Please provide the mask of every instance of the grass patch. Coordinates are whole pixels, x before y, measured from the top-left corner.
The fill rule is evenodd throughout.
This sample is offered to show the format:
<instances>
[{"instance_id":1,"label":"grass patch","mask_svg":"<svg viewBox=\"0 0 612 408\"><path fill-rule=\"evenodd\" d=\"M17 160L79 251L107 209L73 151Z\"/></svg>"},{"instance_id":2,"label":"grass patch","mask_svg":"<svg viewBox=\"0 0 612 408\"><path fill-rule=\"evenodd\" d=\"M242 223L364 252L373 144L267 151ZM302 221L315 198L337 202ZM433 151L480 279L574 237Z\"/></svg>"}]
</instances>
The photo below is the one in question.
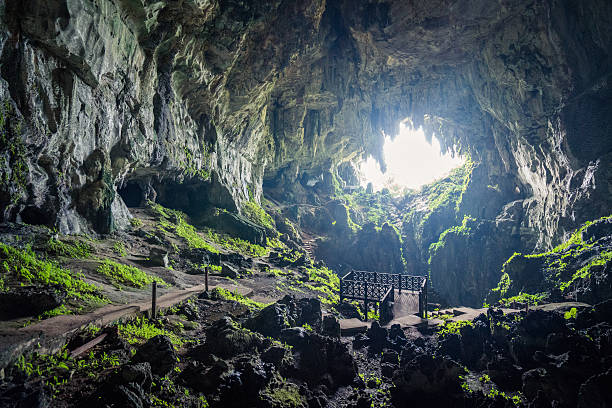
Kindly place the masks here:
<instances>
[{"instance_id":1,"label":"grass patch","mask_svg":"<svg viewBox=\"0 0 612 408\"><path fill-rule=\"evenodd\" d=\"M238 293L231 292L225 289L217 287L212 292L212 297L225 300L234 301L249 308L252 311L258 311L269 305L259 302L257 302Z\"/></svg>"},{"instance_id":2,"label":"grass patch","mask_svg":"<svg viewBox=\"0 0 612 408\"><path fill-rule=\"evenodd\" d=\"M29 284L47 286L57 286L67 291L68 297L84 301L106 302L104 298L101 296L99 288L82 280L85 276L81 273L75 273L67 269L62 268L56 263L52 261L38 259L30 247L22 250L0 243L0 269L6 287L9 287L8 283L12 281L18 284Z\"/></svg>"},{"instance_id":3,"label":"grass patch","mask_svg":"<svg viewBox=\"0 0 612 408\"><path fill-rule=\"evenodd\" d=\"M123 257L127 256L127 251L126 251L124 243L120 241L118 241L114 243L113 248L113 252L119 256Z\"/></svg>"},{"instance_id":4,"label":"grass patch","mask_svg":"<svg viewBox=\"0 0 612 408\"><path fill-rule=\"evenodd\" d=\"M307 268L309 278L309 282L301 284L305 287L313 291L322 293L325 296L319 296L320 301L325 304L332 305L338 304L339 300L340 278L330 269L326 267L317 268L313 267L311 268Z\"/></svg>"},{"instance_id":5,"label":"grass patch","mask_svg":"<svg viewBox=\"0 0 612 408\"><path fill-rule=\"evenodd\" d=\"M80 241L70 242L65 242L51 238L47 244L46 252L54 255L59 256L77 259L82 259L90 257L93 250L93 247L88 243Z\"/></svg>"},{"instance_id":6,"label":"grass patch","mask_svg":"<svg viewBox=\"0 0 612 408\"><path fill-rule=\"evenodd\" d=\"M170 340L175 347L182 347L185 341L174 333L165 329L159 327L152 323L147 318L143 317L134 319L134 321L117 325L120 336L126 340L130 344L143 344L148 340L158 335L164 335L168 336Z\"/></svg>"},{"instance_id":7,"label":"grass patch","mask_svg":"<svg viewBox=\"0 0 612 408\"><path fill-rule=\"evenodd\" d=\"M445 321L445 324L441 327L440 327L436 333L438 336L443 337L447 336L451 334L460 334L460 328L468 326L473 326L472 321L459 321L455 322L451 321Z\"/></svg>"},{"instance_id":8,"label":"grass patch","mask_svg":"<svg viewBox=\"0 0 612 408\"><path fill-rule=\"evenodd\" d=\"M254 257L261 257L266 256L269 252L271 248L264 247L239 238L229 236L225 234L220 234L210 229L209 228L206 232L207 237L212 241L225 249L236 252L239 252L246 255Z\"/></svg>"},{"instance_id":9,"label":"grass patch","mask_svg":"<svg viewBox=\"0 0 612 408\"><path fill-rule=\"evenodd\" d=\"M107 277L115 287L120 289L122 285L141 288L155 281L165 286L167 283L160 278L151 276L138 268L133 266L125 265L107 259L98 267L97 272Z\"/></svg>"}]
</instances>

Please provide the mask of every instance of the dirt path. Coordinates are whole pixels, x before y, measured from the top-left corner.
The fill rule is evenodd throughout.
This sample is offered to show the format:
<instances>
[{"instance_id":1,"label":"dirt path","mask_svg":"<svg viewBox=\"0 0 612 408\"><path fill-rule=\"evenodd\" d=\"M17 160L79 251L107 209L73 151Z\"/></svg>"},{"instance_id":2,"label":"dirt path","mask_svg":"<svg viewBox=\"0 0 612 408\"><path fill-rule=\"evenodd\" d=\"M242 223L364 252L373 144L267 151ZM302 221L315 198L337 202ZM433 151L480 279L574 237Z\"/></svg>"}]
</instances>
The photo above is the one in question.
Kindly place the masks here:
<instances>
[{"instance_id":1,"label":"dirt path","mask_svg":"<svg viewBox=\"0 0 612 408\"><path fill-rule=\"evenodd\" d=\"M109 325L115 322L132 318L148 313L151 309L151 296L144 301L138 301L123 305L113 304L105 306L90 313L79 315L65 315L53 317L19 329L8 329L0 330L0 370L7 366L22 354L35 350L41 353L51 354L60 350L71 336L88 325L94 325L99 327ZM171 291L157 298L157 309L165 309L205 291L204 285L197 285L185 289ZM210 285L209 290L219 287L246 296L252 295L253 290L245 286L230 282Z\"/></svg>"}]
</instances>

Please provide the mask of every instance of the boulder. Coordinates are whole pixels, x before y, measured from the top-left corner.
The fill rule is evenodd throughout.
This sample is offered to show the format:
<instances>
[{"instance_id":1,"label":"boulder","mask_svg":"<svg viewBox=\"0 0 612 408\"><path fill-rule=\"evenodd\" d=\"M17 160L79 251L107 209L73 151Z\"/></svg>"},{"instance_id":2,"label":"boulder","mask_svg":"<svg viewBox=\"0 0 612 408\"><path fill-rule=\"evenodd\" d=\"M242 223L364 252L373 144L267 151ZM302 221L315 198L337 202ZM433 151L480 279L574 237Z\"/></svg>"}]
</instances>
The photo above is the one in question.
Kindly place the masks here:
<instances>
[{"instance_id":1,"label":"boulder","mask_svg":"<svg viewBox=\"0 0 612 408\"><path fill-rule=\"evenodd\" d=\"M221 276L226 277L233 279L234 279L238 278L239 274L237 269L234 265L224 262L223 262L221 266L222 266L221 272Z\"/></svg>"},{"instance_id":2,"label":"boulder","mask_svg":"<svg viewBox=\"0 0 612 408\"><path fill-rule=\"evenodd\" d=\"M122 367L120 373L122 384L132 383L136 383L144 390L148 392L150 390L152 381L152 375L151 366L149 362L142 362L144 363L132 364L127 364Z\"/></svg>"},{"instance_id":3,"label":"boulder","mask_svg":"<svg viewBox=\"0 0 612 408\"><path fill-rule=\"evenodd\" d=\"M395 387L392 391L392 399L396 402L416 400L423 401L434 400L438 403L443 404L449 401L462 393L460 376L465 373L464 369L459 364L447 357L436 357L426 354L420 354L413 359L405 363L402 358L402 365L400 369L396 370L393 376L393 383Z\"/></svg>"},{"instance_id":4,"label":"boulder","mask_svg":"<svg viewBox=\"0 0 612 408\"><path fill-rule=\"evenodd\" d=\"M298 379L305 381L311 385L315 385L325 382L329 383L325 385L334 389L340 386L350 384L357 374L357 366L347 346L337 339L322 336L315 332L299 327L281 330L280 340L294 347L293 351L295 364L293 374Z\"/></svg>"},{"instance_id":5,"label":"boulder","mask_svg":"<svg viewBox=\"0 0 612 408\"><path fill-rule=\"evenodd\" d=\"M235 356L242 353L252 352L258 349L263 349L264 339L260 334L252 332L241 327L230 318L225 316L214 323L206 332L206 343L195 347L192 351L195 359L198 354L199 356L213 354L222 358L227 358Z\"/></svg>"},{"instance_id":6,"label":"boulder","mask_svg":"<svg viewBox=\"0 0 612 408\"><path fill-rule=\"evenodd\" d=\"M335 316L331 315L326 315L324 318L322 323L321 334L325 336L336 338L340 338L340 324L338 320Z\"/></svg>"},{"instance_id":7,"label":"boulder","mask_svg":"<svg viewBox=\"0 0 612 408\"><path fill-rule=\"evenodd\" d=\"M152 373L161 376L168 374L174 367L177 361L177 356L173 345L169 337L164 335L157 335L149 340L138 349L132 360L135 363L147 362L150 364Z\"/></svg>"},{"instance_id":8,"label":"boulder","mask_svg":"<svg viewBox=\"0 0 612 408\"><path fill-rule=\"evenodd\" d=\"M67 294L63 289L48 287L25 286L11 288L10 291L0 293L0 319L10 319L29 316L35 316L62 305L66 298Z\"/></svg>"}]
</instances>

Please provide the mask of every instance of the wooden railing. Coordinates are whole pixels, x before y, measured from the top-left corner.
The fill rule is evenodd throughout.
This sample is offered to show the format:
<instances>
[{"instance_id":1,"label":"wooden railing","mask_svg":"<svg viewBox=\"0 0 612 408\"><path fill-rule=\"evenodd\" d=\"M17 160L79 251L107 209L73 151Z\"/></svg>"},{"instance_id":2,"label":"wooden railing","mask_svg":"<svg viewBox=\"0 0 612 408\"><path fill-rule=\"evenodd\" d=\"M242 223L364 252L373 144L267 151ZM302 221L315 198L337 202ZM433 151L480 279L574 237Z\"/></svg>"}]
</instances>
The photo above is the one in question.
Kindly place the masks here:
<instances>
[{"instance_id":1,"label":"wooden railing","mask_svg":"<svg viewBox=\"0 0 612 408\"><path fill-rule=\"evenodd\" d=\"M427 282L427 277L423 276L416 276L401 274L394 274L364 271L350 271L340 279L340 299L341 303L345 299L352 299L364 302L365 310L367 311L368 302L377 302L384 306L390 302L394 301L394 291L397 290L401 293L402 290L418 292L419 296L419 315L423 318L427 318L427 303L428 299Z\"/></svg>"}]
</instances>

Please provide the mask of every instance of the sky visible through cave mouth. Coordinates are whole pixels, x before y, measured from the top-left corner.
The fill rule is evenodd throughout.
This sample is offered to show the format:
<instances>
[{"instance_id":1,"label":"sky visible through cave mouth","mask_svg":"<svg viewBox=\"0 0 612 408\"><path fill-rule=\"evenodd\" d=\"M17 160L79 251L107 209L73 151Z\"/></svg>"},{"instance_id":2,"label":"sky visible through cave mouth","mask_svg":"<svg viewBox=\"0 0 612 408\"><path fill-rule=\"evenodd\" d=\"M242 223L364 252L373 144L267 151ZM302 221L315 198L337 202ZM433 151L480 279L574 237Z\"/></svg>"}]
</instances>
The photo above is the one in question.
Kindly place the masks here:
<instances>
[{"instance_id":1,"label":"sky visible through cave mouth","mask_svg":"<svg viewBox=\"0 0 612 408\"><path fill-rule=\"evenodd\" d=\"M390 137L386 137L383 152L387 167L387 172L383 174L377 162L371 157L361 163L360 169L363 177L362 185L366 186L368 182L372 182L375 191L387 187L395 191L401 190L405 188L416 189L423 185L445 176L453 169L464 164L464 158L457 156L453 157L449 154L441 155L439 141L434 137L431 144L427 142L422 128L414 129L404 124L400 124L400 134L392 141Z\"/></svg>"}]
</instances>

